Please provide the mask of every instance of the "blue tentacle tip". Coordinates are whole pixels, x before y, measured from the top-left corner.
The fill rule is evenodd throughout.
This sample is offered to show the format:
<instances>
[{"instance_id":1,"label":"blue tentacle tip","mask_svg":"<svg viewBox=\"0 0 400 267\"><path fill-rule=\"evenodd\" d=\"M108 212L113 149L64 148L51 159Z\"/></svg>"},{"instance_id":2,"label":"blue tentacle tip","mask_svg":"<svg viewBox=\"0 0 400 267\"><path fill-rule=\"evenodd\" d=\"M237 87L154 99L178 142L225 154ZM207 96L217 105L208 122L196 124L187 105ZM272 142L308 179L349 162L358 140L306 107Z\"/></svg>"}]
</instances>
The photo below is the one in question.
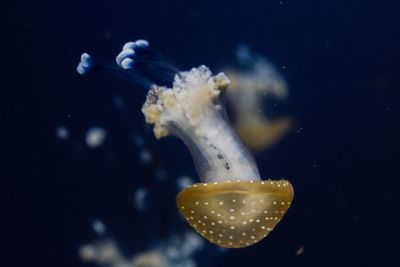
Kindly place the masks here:
<instances>
[{"instance_id":1,"label":"blue tentacle tip","mask_svg":"<svg viewBox=\"0 0 400 267\"><path fill-rule=\"evenodd\" d=\"M143 39L139 39L134 42L130 41L130 42L125 43L122 49L123 50L130 50L128 49L135 50L137 48L147 48L149 47L149 43L148 41Z\"/></svg>"},{"instance_id":2,"label":"blue tentacle tip","mask_svg":"<svg viewBox=\"0 0 400 267\"><path fill-rule=\"evenodd\" d=\"M121 65L123 60L129 58L131 58L135 56L135 51L132 49L126 49L122 50L117 56L116 58L116 62L120 67Z\"/></svg>"},{"instance_id":3,"label":"blue tentacle tip","mask_svg":"<svg viewBox=\"0 0 400 267\"><path fill-rule=\"evenodd\" d=\"M130 50L128 49L133 50L136 48L136 43L131 41L126 43L125 43L122 49L123 50Z\"/></svg>"},{"instance_id":4,"label":"blue tentacle tip","mask_svg":"<svg viewBox=\"0 0 400 267\"><path fill-rule=\"evenodd\" d=\"M130 58L126 58L123 60L122 61L120 65L123 69L131 69L133 68L135 64L135 60L134 60Z\"/></svg>"},{"instance_id":5,"label":"blue tentacle tip","mask_svg":"<svg viewBox=\"0 0 400 267\"><path fill-rule=\"evenodd\" d=\"M85 74L87 71L87 69L82 66L82 63L79 63L76 70L77 70L77 72L81 75Z\"/></svg>"},{"instance_id":6,"label":"blue tentacle tip","mask_svg":"<svg viewBox=\"0 0 400 267\"><path fill-rule=\"evenodd\" d=\"M135 42L136 46L140 48L148 48L149 46L149 42L146 40L140 39L136 41Z\"/></svg>"},{"instance_id":7,"label":"blue tentacle tip","mask_svg":"<svg viewBox=\"0 0 400 267\"><path fill-rule=\"evenodd\" d=\"M77 72L82 75L86 73L92 66L93 64L93 60L91 56L87 53L83 53L80 58L80 62L77 67Z\"/></svg>"},{"instance_id":8,"label":"blue tentacle tip","mask_svg":"<svg viewBox=\"0 0 400 267\"><path fill-rule=\"evenodd\" d=\"M87 53L83 53L81 56L81 62L84 67L89 68L92 66L93 61L91 56Z\"/></svg>"}]
</instances>

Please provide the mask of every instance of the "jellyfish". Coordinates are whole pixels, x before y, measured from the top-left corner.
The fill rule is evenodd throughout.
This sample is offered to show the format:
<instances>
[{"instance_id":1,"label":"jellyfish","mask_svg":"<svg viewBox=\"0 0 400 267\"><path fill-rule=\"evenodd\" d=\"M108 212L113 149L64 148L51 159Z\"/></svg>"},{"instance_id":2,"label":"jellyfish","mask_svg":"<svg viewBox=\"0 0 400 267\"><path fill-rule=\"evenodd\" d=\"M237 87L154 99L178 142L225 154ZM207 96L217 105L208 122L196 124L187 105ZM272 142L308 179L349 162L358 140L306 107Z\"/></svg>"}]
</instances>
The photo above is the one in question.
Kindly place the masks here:
<instances>
[{"instance_id":1,"label":"jellyfish","mask_svg":"<svg viewBox=\"0 0 400 267\"><path fill-rule=\"evenodd\" d=\"M125 257L118 246L114 240L105 238L97 240L95 242L82 245L79 249L79 255L82 261L89 263L95 263L100 266L105 267L168 267L173 265L168 264L168 260L163 251L157 249L139 252L139 253L130 258Z\"/></svg>"},{"instance_id":2,"label":"jellyfish","mask_svg":"<svg viewBox=\"0 0 400 267\"><path fill-rule=\"evenodd\" d=\"M230 124L225 111L224 98L231 82L223 72L213 76L208 67L202 65L187 71L176 71L171 87L153 84L151 86L142 109L146 122L154 125L153 131L157 139L171 135L178 137L184 142L192 156L200 181L181 190L177 196L176 200L178 208L185 220L202 236L211 242L219 246L229 248L242 248L255 244L268 235L282 218L292 203L294 193L291 183L287 180L262 180L255 162L250 153ZM132 42L127 43L117 57L117 63L121 68L136 71L140 68L141 59L141 50L148 47L148 42L142 42L138 43ZM78 67L78 73L85 73L91 66L88 57L84 54Z\"/></svg>"},{"instance_id":3,"label":"jellyfish","mask_svg":"<svg viewBox=\"0 0 400 267\"><path fill-rule=\"evenodd\" d=\"M265 58L252 52L247 46L241 45L236 52L236 57L239 64L240 68L236 69L230 68L225 68L225 72L230 77L232 82L230 88L227 92L227 99L233 111L233 124L240 137L251 150L256 152L261 151L269 147L275 143L292 128L293 121L289 116L284 116L272 119L265 114L265 98L283 99L287 97L288 91L288 87L286 82L272 63L268 62Z\"/></svg>"},{"instance_id":4,"label":"jellyfish","mask_svg":"<svg viewBox=\"0 0 400 267\"><path fill-rule=\"evenodd\" d=\"M104 267L168 267L197 266L197 265L193 257L203 249L203 240L197 235L193 231L183 233L180 235L172 235L168 238L159 242L153 247L140 251L138 251L130 257L126 257L116 241L108 237L102 237L90 243L85 244L79 247L78 253L82 261L89 263L94 263L99 266Z\"/></svg>"}]
</instances>

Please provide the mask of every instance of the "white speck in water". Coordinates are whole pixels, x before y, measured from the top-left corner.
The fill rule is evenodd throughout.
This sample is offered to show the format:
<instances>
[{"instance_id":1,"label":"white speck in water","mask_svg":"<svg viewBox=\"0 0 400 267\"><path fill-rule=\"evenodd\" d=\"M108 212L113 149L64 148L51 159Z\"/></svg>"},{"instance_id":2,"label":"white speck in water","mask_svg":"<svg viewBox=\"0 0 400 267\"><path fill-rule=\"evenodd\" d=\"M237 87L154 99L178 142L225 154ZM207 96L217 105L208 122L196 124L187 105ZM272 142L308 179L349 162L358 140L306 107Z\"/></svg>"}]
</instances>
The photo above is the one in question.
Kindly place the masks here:
<instances>
[{"instance_id":1,"label":"white speck in water","mask_svg":"<svg viewBox=\"0 0 400 267\"><path fill-rule=\"evenodd\" d=\"M148 164L152 161L152 156L149 150L144 148L145 149L142 149L140 153L140 157L143 163Z\"/></svg>"},{"instance_id":2,"label":"white speck in water","mask_svg":"<svg viewBox=\"0 0 400 267\"><path fill-rule=\"evenodd\" d=\"M106 137L106 133L107 134L105 129L98 127L93 127L89 129L86 134L86 143L89 147L94 148L98 147L102 145Z\"/></svg>"},{"instance_id":3,"label":"white speck in water","mask_svg":"<svg viewBox=\"0 0 400 267\"><path fill-rule=\"evenodd\" d=\"M92 222L92 227L94 232L99 235L103 235L105 233L106 229L106 228L105 224L101 221L97 219Z\"/></svg>"},{"instance_id":4,"label":"white speck in water","mask_svg":"<svg viewBox=\"0 0 400 267\"><path fill-rule=\"evenodd\" d=\"M124 104L124 100L123 100L122 96L118 95L115 95L113 99L114 105L118 108L123 108Z\"/></svg>"},{"instance_id":5,"label":"white speck in water","mask_svg":"<svg viewBox=\"0 0 400 267\"><path fill-rule=\"evenodd\" d=\"M65 140L69 138L70 134L69 130L66 127L62 126L58 126L56 130L56 134L57 138L61 140Z\"/></svg>"},{"instance_id":6,"label":"white speck in water","mask_svg":"<svg viewBox=\"0 0 400 267\"><path fill-rule=\"evenodd\" d=\"M146 209L146 203L147 191L146 189L141 187L142 188L138 188L134 193L134 205L137 210L142 211Z\"/></svg>"}]
</instances>

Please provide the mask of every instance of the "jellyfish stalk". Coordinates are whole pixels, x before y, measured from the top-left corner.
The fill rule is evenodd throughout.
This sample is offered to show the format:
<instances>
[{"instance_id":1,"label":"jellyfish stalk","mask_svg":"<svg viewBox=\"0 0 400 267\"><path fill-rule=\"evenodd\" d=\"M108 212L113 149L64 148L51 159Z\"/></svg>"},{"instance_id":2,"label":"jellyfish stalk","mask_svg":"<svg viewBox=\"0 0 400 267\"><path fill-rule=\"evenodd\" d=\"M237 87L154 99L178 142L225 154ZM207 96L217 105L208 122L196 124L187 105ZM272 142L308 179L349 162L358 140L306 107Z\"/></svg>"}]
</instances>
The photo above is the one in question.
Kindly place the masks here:
<instances>
[{"instance_id":1,"label":"jellyfish stalk","mask_svg":"<svg viewBox=\"0 0 400 267\"><path fill-rule=\"evenodd\" d=\"M245 180L260 180L260 176L253 158L230 126L226 119L224 107L221 99L230 81L222 72L214 77L206 66L200 66L189 71L176 74L172 89L154 85L150 91L142 110L148 123L154 124L154 132L157 138L161 138L170 134L177 136L184 142L192 154L198 174L203 182L220 182L234 179Z\"/></svg>"}]
</instances>

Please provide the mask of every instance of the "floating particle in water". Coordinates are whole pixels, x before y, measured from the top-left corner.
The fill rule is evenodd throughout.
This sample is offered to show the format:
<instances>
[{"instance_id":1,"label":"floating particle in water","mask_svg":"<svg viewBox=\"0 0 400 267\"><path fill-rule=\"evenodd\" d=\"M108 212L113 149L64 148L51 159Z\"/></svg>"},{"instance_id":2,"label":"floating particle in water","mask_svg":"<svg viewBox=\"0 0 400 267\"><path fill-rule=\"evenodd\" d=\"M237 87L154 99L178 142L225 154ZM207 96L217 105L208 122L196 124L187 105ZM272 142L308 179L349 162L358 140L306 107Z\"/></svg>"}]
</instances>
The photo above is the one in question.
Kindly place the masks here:
<instances>
[{"instance_id":1,"label":"floating particle in water","mask_svg":"<svg viewBox=\"0 0 400 267\"><path fill-rule=\"evenodd\" d=\"M219 247L218 248L218 252L221 253L225 253L229 251L230 249L231 248Z\"/></svg>"},{"instance_id":2,"label":"floating particle in water","mask_svg":"<svg viewBox=\"0 0 400 267\"><path fill-rule=\"evenodd\" d=\"M92 223L92 228L95 233L99 235L101 235L105 234L106 230L106 228L105 224L101 221L96 219Z\"/></svg>"},{"instance_id":3,"label":"floating particle in water","mask_svg":"<svg viewBox=\"0 0 400 267\"><path fill-rule=\"evenodd\" d=\"M301 127L300 126L297 130L297 133L300 134L303 132L303 128Z\"/></svg>"},{"instance_id":4,"label":"floating particle in water","mask_svg":"<svg viewBox=\"0 0 400 267\"><path fill-rule=\"evenodd\" d=\"M304 246L300 246L296 251L296 256L299 256L303 254L305 250Z\"/></svg>"},{"instance_id":5,"label":"floating particle in water","mask_svg":"<svg viewBox=\"0 0 400 267\"><path fill-rule=\"evenodd\" d=\"M111 39L112 37L112 32L109 30L105 30L104 33L104 38L107 39Z\"/></svg>"},{"instance_id":6,"label":"floating particle in water","mask_svg":"<svg viewBox=\"0 0 400 267\"><path fill-rule=\"evenodd\" d=\"M147 164L146 165L150 164L152 160L152 156L149 150L144 148L140 152L140 157L143 163Z\"/></svg>"},{"instance_id":7,"label":"floating particle in water","mask_svg":"<svg viewBox=\"0 0 400 267\"><path fill-rule=\"evenodd\" d=\"M132 139L133 139L133 144L134 142L135 146L139 147L143 147L145 143L143 137L139 135L134 135Z\"/></svg>"},{"instance_id":8,"label":"floating particle in water","mask_svg":"<svg viewBox=\"0 0 400 267\"><path fill-rule=\"evenodd\" d=\"M191 177L187 176L180 176L177 180L177 185L179 189L183 189L193 184L193 179Z\"/></svg>"},{"instance_id":9,"label":"floating particle in water","mask_svg":"<svg viewBox=\"0 0 400 267\"><path fill-rule=\"evenodd\" d=\"M60 126L56 128L56 137L61 140L65 140L69 138L70 134L69 130L65 127L64 126Z\"/></svg>"},{"instance_id":10,"label":"floating particle in water","mask_svg":"<svg viewBox=\"0 0 400 267\"><path fill-rule=\"evenodd\" d=\"M123 100L122 96L118 95L115 95L113 99L114 105L118 108L123 108L124 104L124 98Z\"/></svg>"},{"instance_id":11,"label":"floating particle in water","mask_svg":"<svg viewBox=\"0 0 400 267\"><path fill-rule=\"evenodd\" d=\"M86 143L89 147L94 148L98 147L102 145L106 137L106 133L107 134L105 129L98 127L93 127L89 129L86 134Z\"/></svg>"},{"instance_id":12,"label":"floating particle in water","mask_svg":"<svg viewBox=\"0 0 400 267\"><path fill-rule=\"evenodd\" d=\"M156 171L156 175L155 173L157 180L158 180L162 181L166 179L167 175L167 174L166 170L162 168L158 168Z\"/></svg>"},{"instance_id":13,"label":"floating particle in water","mask_svg":"<svg viewBox=\"0 0 400 267\"><path fill-rule=\"evenodd\" d=\"M136 209L140 211L144 211L145 210L147 206L146 205L146 201L148 193L146 189L141 187L142 188L138 188L134 193L134 205Z\"/></svg>"}]
</instances>

